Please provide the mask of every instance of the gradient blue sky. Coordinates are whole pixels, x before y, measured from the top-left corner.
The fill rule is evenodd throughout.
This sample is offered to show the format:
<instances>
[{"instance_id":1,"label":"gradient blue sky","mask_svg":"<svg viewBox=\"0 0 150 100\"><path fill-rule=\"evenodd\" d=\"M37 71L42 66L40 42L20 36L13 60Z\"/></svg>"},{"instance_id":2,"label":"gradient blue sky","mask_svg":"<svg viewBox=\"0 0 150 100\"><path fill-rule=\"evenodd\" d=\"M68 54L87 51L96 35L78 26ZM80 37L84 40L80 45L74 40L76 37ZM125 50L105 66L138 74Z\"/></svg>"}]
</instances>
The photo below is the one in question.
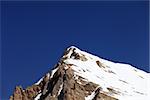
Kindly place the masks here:
<instances>
[{"instance_id":1,"label":"gradient blue sky","mask_svg":"<svg viewBox=\"0 0 150 100\"><path fill-rule=\"evenodd\" d=\"M71 45L75 45L81 49L97 55L101 57L115 61L129 63L143 70L148 71L148 37L149 25L148 2L117 2L104 2L99 2L2 2L1 10L2 26L2 86L0 90L2 90L2 100L6 99L10 96L14 89L15 85L22 85L25 89L25 87L29 86L35 82L40 78L57 63L63 52L65 48Z\"/></svg>"}]
</instances>

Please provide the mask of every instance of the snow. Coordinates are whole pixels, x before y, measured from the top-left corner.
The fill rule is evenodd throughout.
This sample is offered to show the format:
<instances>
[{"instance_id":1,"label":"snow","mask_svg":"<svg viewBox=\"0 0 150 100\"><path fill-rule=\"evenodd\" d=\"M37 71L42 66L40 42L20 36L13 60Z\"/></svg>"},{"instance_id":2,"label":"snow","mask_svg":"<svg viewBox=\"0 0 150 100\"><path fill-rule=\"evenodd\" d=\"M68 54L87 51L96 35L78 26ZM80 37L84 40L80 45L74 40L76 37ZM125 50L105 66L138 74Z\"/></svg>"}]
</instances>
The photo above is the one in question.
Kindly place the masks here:
<instances>
[{"instance_id":1,"label":"snow","mask_svg":"<svg viewBox=\"0 0 150 100\"><path fill-rule=\"evenodd\" d=\"M46 76L47 77L49 78L50 77L50 73L47 73Z\"/></svg>"},{"instance_id":2,"label":"snow","mask_svg":"<svg viewBox=\"0 0 150 100\"><path fill-rule=\"evenodd\" d=\"M63 84L61 84L58 92L58 94L59 96L63 88Z\"/></svg>"},{"instance_id":3,"label":"snow","mask_svg":"<svg viewBox=\"0 0 150 100\"><path fill-rule=\"evenodd\" d=\"M136 68L128 64L116 63L106 60L80 50L79 49L75 47L71 47L71 48L75 48L75 52L85 55L85 56L88 60L87 61L83 61L71 58L69 58L63 61L67 64L74 64L71 66L74 71L74 73L75 75L83 77L86 80L100 85L102 88L104 92L110 92L108 88L110 88L116 91L118 93L112 93L112 96L117 98L121 100L148 100L145 98L150 98L150 94L148 90L148 82L150 79L150 74ZM100 66L95 62L98 61L103 65ZM92 95L88 98L92 97L93 94L90 94ZM71 55L70 53L69 51L69 55ZM91 100L89 99L88 99L86 100ZM144 98L146 99L143 99Z\"/></svg>"},{"instance_id":4,"label":"snow","mask_svg":"<svg viewBox=\"0 0 150 100\"><path fill-rule=\"evenodd\" d=\"M35 100L39 100L41 95L43 95L41 93L37 95L34 99Z\"/></svg>"},{"instance_id":5,"label":"snow","mask_svg":"<svg viewBox=\"0 0 150 100\"><path fill-rule=\"evenodd\" d=\"M51 72L50 78L52 78L55 73L58 69L58 67L53 70Z\"/></svg>"},{"instance_id":6,"label":"snow","mask_svg":"<svg viewBox=\"0 0 150 100\"><path fill-rule=\"evenodd\" d=\"M59 68L56 68L51 71L51 76L49 72L48 74L47 72L46 77L50 78L48 77L52 78L55 73L58 69ZM41 81L42 81L44 77L42 77L39 81L35 83L35 85L39 85Z\"/></svg>"},{"instance_id":7,"label":"snow","mask_svg":"<svg viewBox=\"0 0 150 100\"><path fill-rule=\"evenodd\" d=\"M93 98L94 98L96 94L95 95L95 91L91 93L92 94L86 97L85 96L85 100L93 100Z\"/></svg>"},{"instance_id":8,"label":"snow","mask_svg":"<svg viewBox=\"0 0 150 100\"><path fill-rule=\"evenodd\" d=\"M39 81L35 83L35 85L39 85L40 83L43 79L43 76Z\"/></svg>"},{"instance_id":9,"label":"snow","mask_svg":"<svg viewBox=\"0 0 150 100\"><path fill-rule=\"evenodd\" d=\"M96 91L99 87L99 85L95 90L95 91L92 92L89 96L85 97L85 100L93 100L96 94Z\"/></svg>"}]
</instances>

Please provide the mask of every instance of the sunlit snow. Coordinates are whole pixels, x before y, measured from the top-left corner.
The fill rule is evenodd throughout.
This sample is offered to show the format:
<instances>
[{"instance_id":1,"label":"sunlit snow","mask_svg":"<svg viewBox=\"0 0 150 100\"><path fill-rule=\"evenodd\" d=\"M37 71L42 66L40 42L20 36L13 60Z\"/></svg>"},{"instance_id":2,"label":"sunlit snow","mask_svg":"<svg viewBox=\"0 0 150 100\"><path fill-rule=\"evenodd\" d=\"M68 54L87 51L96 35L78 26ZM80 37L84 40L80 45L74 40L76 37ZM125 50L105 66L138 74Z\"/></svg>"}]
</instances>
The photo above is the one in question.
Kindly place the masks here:
<instances>
[{"instance_id":1,"label":"sunlit snow","mask_svg":"<svg viewBox=\"0 0 150 100\"><path fill-rule=\"evenodd\" d=\"M148 100L149 97L150 99L150 74L136 68L128 64L116 63L106 60L103 59L88 53L80 50L77 48L73 46L71 46L71 47L66 50L70 50L70 51L64 56L68 58L62 61L65 62L63 63L70 64L74 72L74 76L78 83L81 84L82 84L78 79L79 76L83 78L82 80L85 81L92 82L99 85L100 86L97 86L102 88L101 92L109 93L107 94L120 100ZM84 55L87 59L86 61L82 61L73 57L71 57L71 53L75 52L79 54L80 55ZM93 99L95 95L95 91L93 91L89 96L85 97L85 100L92 100L92 97ZM51 72L48 76L50 77L48 78L52 78L55 73L59 68L58 67L51 71ZM59 89L58 94L59 95L63 87L63 84L61 84ZM41 79L35 84L39 84L43 79L42 77ZM37 100L40 96L41 94L40 94L34 99ZM65 67L65 71L66 70L70 67ZM74 51L72 51L73 50L74 48Z\"/></svg>"},{"instance_id":2,"label":"sunlit snow","mask_svg":"<svg viewBox=\"0 0 150 100\"><path fill-rule=\"evenodd\" d=\"M41 95L43 95L41 93L37 95L34 99L35 100L39 100Z\"/></svg>"},{"instance_id":3,"label":"sunlit snow","mask_svg":"<svg viewBox=\"0 0 150 100\"><path fill-rule=\"evenodd\" d=\"M116 97L121 100L129 100L130 97L131 99L132 100L141 100L140 98L144 98L142 100L146 100L146 98L149 98L148 87L148 81L150 78L150 74L136 68L128 64L115 63L107 60L102 59L98 57L85 52L80 50L77 47L75 51L75 52L85 55L86 59L87 58L89 59L87 61L83 61L71 58L66 59L64 62L67 64L73 64L72 66L72 70L73 68L75 74L82 77L86 80L100 85L103 89L103 91L108 92L109 92L109 89L107 88L110 88L116 91L117 92L111 95L114 97ZM98 61L103 65L100 66L95 62ZM76 47L72 47L70 48L74 48Z\"/></svg>"}]
</instances>

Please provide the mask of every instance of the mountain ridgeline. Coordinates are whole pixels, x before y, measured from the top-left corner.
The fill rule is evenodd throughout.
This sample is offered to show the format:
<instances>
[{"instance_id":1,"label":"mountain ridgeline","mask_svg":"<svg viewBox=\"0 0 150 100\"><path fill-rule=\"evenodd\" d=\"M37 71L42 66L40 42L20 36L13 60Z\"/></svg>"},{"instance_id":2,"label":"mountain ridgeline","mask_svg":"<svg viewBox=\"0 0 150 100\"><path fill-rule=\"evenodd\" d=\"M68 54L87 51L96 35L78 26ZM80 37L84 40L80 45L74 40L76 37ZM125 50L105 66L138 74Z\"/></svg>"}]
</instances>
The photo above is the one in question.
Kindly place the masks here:
<instances>
[{"instance_id":1,"label":"mountain ridgeline","mask_svg":"<svg viewBox=\"0 0 150 100\"><path fill-rule=\"evenodd\" d=\"M67 48L64 53L63 55L56 65L38 81L31 86L27 87L29 88L24 89L20 86L16 86L14 92L11 97L10 95L10 100L149 100L150 96L148 89L148 80L150 80L150 74L141 70L138 69L128 64L117 63L106 60L88 53L81 50L73 46L72 46L68 48Z\"/></svg>"}]
</instances>

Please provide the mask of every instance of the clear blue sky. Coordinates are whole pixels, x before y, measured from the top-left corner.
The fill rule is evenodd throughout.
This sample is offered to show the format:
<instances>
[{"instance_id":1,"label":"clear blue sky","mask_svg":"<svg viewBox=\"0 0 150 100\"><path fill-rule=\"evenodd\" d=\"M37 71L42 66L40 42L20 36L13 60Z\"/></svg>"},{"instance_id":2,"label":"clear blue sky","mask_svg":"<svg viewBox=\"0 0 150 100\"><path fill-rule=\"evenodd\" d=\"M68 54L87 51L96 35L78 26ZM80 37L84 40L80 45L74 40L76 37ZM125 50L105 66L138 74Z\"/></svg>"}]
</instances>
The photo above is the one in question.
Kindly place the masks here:
<instances>
[{"instance_id":1,"label":"clear blue sky","mask_svg":"<svg viewBox=\"0 0 150 100\"><path fill-rule=\"evenodd\" d=\"M63 52L65 48L71 45L74 45L80 48L80 49L88 51L101 57L115 61L129 63L143 70L148 71L148 35L149 21L148 6L148 2L116 2L111 2L2 2L2 8L1 12L2 22L2 87L1 87L3 99L5 99L9 97L13 91L16 85L22 85L25 89L25 87L29 86L35 82L40 78L57 63Z\"/></svg>"}]
</instances>

